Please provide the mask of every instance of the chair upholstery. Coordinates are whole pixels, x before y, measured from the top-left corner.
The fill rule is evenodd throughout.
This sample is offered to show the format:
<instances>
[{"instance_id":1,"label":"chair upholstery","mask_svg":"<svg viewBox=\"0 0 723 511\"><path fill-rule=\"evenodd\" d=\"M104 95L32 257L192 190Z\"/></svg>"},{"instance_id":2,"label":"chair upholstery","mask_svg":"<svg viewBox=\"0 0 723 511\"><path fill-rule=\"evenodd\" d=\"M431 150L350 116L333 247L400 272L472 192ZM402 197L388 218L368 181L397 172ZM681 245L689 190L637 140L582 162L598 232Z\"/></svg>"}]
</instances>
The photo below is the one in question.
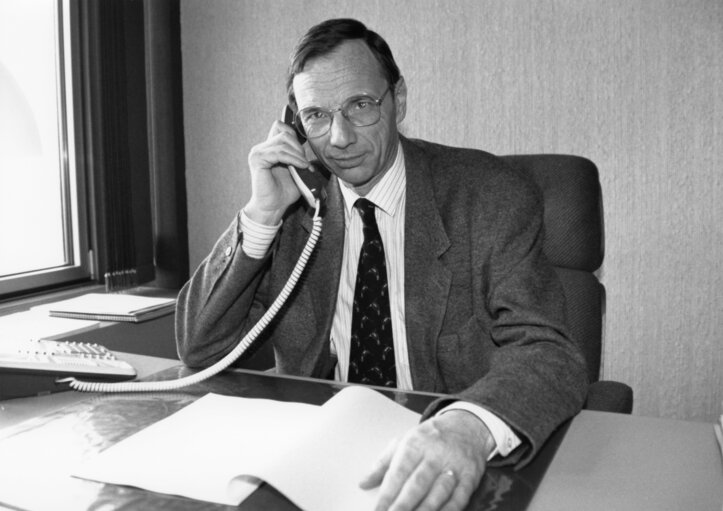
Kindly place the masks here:
<instances>
[{"instance_id":1,"label":"chair upholstery","mask_svg":"<svg viewBox=\"0 0 723 511\"><path fill-rule=\"evenodd\" d=\"M538 185L542 192L545 211L544 216L545 237L544 252L557 271L565 291L568 321L572 336L579 342L586 359L590 386L585 409L625 413L631 413L633 400L632 389L623 383L610 381L600 381L603 323L605 304L605 289L594 273L602 264L604 256L604 230L602 196L597 166L589 160L578 156L554 154L537 154L533 155L510 155L501 157L511 166L530 175Z\"/></svg>"}]
</instances>

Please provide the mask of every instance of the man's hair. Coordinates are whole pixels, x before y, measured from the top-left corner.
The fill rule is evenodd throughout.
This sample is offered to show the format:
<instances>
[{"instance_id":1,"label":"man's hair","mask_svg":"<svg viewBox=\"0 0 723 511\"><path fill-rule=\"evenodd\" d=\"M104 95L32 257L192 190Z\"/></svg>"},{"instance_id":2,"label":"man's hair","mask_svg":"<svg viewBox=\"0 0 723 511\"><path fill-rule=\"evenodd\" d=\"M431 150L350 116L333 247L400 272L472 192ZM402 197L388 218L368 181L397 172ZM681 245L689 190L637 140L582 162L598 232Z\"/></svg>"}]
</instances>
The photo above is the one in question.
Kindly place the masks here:
<instances>
[{"instance_id":1,"label":"man's hair","mask_svg":"<svg viewBox=\"0 0 723 511\"><path fill-rule=\"evenodd\" d=\"M382 72L393 90L401 75L388 44L380 35L369 29L362 23L354 19L343 18L326 20L310 28L300 40L291 55L290 64L287 75L287 90L290 102L295 102L293 91L293 80L295 75L303 71L307 62L311 59L327 55L333 51L345 41L359 39L365 42L382 68Z\"/></svg>"}]
</instances>

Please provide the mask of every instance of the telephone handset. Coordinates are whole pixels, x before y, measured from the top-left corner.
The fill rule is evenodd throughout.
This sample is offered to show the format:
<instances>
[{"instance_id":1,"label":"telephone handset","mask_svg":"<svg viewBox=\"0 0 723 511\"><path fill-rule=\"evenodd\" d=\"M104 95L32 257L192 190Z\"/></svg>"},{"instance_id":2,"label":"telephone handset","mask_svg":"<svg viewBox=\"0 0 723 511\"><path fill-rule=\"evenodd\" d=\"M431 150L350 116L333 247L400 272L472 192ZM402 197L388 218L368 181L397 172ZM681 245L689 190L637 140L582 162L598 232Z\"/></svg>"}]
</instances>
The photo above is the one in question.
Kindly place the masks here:
<instances>
[{"instance_id":1,"label":"telephone handset","mask_svg":"<svg viewBox=\"0 0 723 511\"><path fill-rule=\"evenodd\" d=\"M288 167L291 175L305 200L313 208L317 199L323 202L326 198L326 192L325 187L328 180L328 173L319 162L313 162L309 168L302 168L298 169L290 165ZM288 125L294 128L298 140L301 145L306 144L306 138L294 126L294 114L289 105L285 105L282 115L283 122Z\"/></svg>"},{"instance_id":2,"label":"telephone handset","mask_svg":"<svg viewBox=\"0 0 723 511\"><path fill-rule=\"evenodd\" d=\"M313 218L313 227L300 256L284 287L269 308L249 332L239 341L234 349L213 365L197 373L174 380L146 382L117 382L113 383L80 381L74 378L57 379L57 383L68 383L72 389L87 392L149 392L174 390L198 383L217 374L226 369L244 353L272 320L290 295L299 279L309 259L320 236L322 225L320 213L322 201L326 198L325 186L328 181L328 171L317 162L308 169L299 169L289 166L290 172L305 199L315 211ZM293 113L287 105L283 114L284 122L293 126ZM299 142L304 144L305 138L296 130Z\"/></svg>"}]
</instances>

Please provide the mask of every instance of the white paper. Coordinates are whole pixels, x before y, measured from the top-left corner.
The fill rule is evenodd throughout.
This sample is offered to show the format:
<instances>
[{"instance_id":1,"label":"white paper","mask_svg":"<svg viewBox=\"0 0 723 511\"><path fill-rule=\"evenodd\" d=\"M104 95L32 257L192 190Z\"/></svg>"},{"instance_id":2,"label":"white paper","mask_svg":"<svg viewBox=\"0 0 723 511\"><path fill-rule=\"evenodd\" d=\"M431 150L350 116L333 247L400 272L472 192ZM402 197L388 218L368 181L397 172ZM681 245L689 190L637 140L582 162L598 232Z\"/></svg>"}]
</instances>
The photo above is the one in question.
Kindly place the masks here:
<instances>
[{"instance_id":1,"label":"white paper","mask_svg":"<svg viewBox=\"0 0 723 511\"><path fill-rule=\"evenodd\" d=\"M185 408L109 448L73 471L74 476L110 483L129 485L161 493L180 495L194 499L233 505L237 505L259 485L254 481L234 485L234 495L229 494L229 483L236 477L251 471L253 462L268 456L275 439L283 435L293 422L288 419L295 416L300 421L306 421L319 407L298 403L286 403L269 400L242 398L208 394Z\"/></svg>"},{"instance_id":2,"label":"white paper","mask_svg":"<svg viewBox=\"0 0 723 511\"><path fill-rule=\"evenodd\" d=\"M373 509L378 490L362 491L357 485L390 441L418 423L420 416L367 387L347 387L321 407L306 404L208 394L180 411L124 440L84 463L72 472L75 476L104 482L134 486L162 493L179 495L195 499L232 505L237 505L257 488L260 480L266 481L303 509L324 511Z\"/></svg>"},{"instance_id":3,"label":"white paper","mask_svg":"<svg viewBox=\"0 0 723 511\"><path fill-rule=\"evenodd\" d=\"M368 387L350 386L341 391L323 405L308 427L300 431L298 436L279 446L281 451L287 453L280 463L272 463L271 459L259 466L255 474L273 486L302 509L318 511L368 511L374 509L378 495L378 489L362 490L358 484L372 468L390 442L418 424L421 415L407 409Z\"/></svg>"}]
</instances>

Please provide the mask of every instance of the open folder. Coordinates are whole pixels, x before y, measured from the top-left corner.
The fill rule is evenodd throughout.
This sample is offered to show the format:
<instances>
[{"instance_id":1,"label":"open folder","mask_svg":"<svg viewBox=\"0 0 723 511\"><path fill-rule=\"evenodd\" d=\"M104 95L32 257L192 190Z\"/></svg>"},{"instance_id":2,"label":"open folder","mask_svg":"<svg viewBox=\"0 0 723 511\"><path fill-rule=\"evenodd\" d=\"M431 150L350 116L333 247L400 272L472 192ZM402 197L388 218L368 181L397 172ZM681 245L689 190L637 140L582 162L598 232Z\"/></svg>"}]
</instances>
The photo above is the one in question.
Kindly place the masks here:
<instances>
[{"instance_id":1,"label":"open folder","mask_svg":"<svg viewBox=\"0 0 723 511\"><path fill-rule=\"evenodd\" d=\"M125 439L82 464L73 471L74 476L108 483L129 485L157 492L236 506L264 481L274 487L302 509L325 511L374 509L379 489L361 490L358 485L393 438L401 436L419 422L420 415L407 409L374 390L359 385L344 388L322 406L262 399L232 397L208 394L178 412Z\"/></svg>"}]
</instances>

